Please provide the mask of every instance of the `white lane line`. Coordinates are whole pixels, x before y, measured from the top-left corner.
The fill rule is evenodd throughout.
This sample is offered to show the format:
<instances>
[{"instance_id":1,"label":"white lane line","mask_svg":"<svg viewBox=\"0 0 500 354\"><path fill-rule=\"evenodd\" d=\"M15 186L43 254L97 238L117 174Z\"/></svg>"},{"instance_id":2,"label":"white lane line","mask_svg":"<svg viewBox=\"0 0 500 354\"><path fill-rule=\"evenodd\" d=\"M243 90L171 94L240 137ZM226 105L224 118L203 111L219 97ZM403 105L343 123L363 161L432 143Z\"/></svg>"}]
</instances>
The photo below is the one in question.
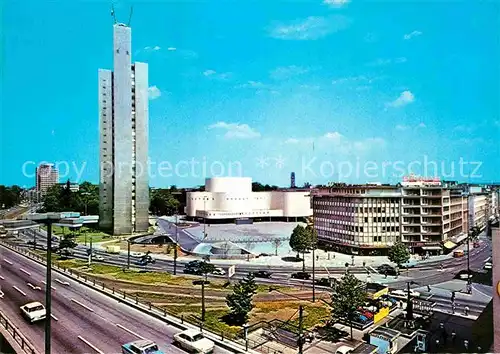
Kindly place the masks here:
<instances>
[{"instance_id":1,"label":"white lane line","mask_svg":"<svg viewBox=\"0 0 500 354\"><path fill-rule=\"evenodd\" d=\"M26 284L34 290L41 290L41 287L37 286L34 285L28 282L28 283Z\"/></svg>"},{"instance_id":2,"label":"white lane line","mask_svg":"<svg viewBox=\"0 0 500 354\"><path fill-rule=\"evenodd\" d=\"M58 318L52 314L51 313L51 317L56 321L58 321Z\"/></svg>"},{"instance_id":3,"label":"white lane line","mask_svg":"<svg viewBox=\"0 0 500 354\"><path fill-rule=\"evenodd\" d=\"M90 308L84 304L83 304L80 302L74 299L71 299L71 301L81 306L91 312L94 312L94 310Z\"/></svg>"},{"instance_id":4,"label":"white lane line","mask_svg":"<svg viewBox=\"0 0 500 354\"><path fill-rule=\"evenodd\" d=\"M16 286L13 286L13 288L23 295L26 296L26 293L25 293Z\"/></svg>"},{"instance_id":5,"label":"white lane line","mask_svg":"<svg viewBox=\"0 0 500 354\"><path fill-rule=\"evenodd\" d=\"M5 262L11 265L12 265L14 264L10 261L6 259L4 259Z\"/></svg>"},{"instance_id":6,"label":"white lane line","mask_svg":"<svg viewBox=\"0 0 500 354\"><path fill-rule=\"evenodd\" d=\"M4 280L4 277L0 275L0 279L3 280Z\"/></svg>"},{"instance_id":7,"label":"white lane line","mask_svg":"<svg viewBox=\"0 0 500 354\"><path fill-rule=\"evenodd\" d=\"M122 329L139 338L139 339L143 339L144 340L145 338L136 333L129 329L125 327L120 324L116 324L116 326Z\"/></svg>"},{"instance_id":8,"label":"white lane line","mask_svg":"<svg viewBox=\"0 0 500 354\"><path fill-rule=\"evenodd\" d=\"M100 354L104 354L104 352L103 352L96 347L84 338L82 336L78 336L78 340L79 339L82 341L95 351Z\"/></svg>"},{"instance_id":9,"label":"white lane line","mask_svg":"<svg viewBox=\"0 0 500 354\"><path fill-rule=\"evenodd\" d=\"M56 290L56 288L52 286L51 285L52 290ZM44 281L41 282L45 285L46 285L46 282Z\"/></svg>"},{"instance_id":10,"label":"white lane line","mask_svg":"<svg viewBox=\"0 0 500 354\"><path fill-rule=\"evenodd\" d=\"M4 293L0 290L0 298L1 300L4 296Z\"/></svg>"},{"instance_id":11,"label":"white lane line","mask_svg":"<svg viewBox=\"0 0 500 354\"><path fill-rule=\"evenodd\" d=\"M31 276L31 273L30 273L22 268L20 268L20 272L21 271L29 276Z\"/></svg>"},{"instance_id":12,"label":"white lane line","mask_svg":"<svg viewBox=\"0 0 500 354\"><path fill-rule=\"evenodd\" d=\"M61 279L55 279L55 281L63 285L69 286L70 285L69 282L60 280Z\"/></svg>"}]
</instances>

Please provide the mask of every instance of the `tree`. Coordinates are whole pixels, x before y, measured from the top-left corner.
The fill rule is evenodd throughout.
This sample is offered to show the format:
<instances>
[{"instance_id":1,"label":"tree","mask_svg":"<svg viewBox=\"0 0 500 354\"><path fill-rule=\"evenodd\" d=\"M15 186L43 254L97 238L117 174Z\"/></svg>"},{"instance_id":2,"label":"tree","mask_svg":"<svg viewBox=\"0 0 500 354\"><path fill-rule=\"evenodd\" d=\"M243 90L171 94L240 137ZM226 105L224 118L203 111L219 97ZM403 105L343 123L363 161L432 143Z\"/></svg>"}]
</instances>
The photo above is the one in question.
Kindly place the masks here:
<instances>
[{"instance_id":1,"label":"tree","mask_svg":"<svg viewBox=\"0 0 500 354\"><path fill-rule=\"evenodd\" d=\"M202 262L200 262L198 267L198 272L204 275L205 277L205 281L207 281L208 274L210 274L214 272L216 268L213 264L209 263L205 260Z\"/></svg>"},{"instance_id":2,"label":"tree","mask_svg":"<svg viewBox=\"0 0 500 354\"><path fill-rule=\"evenodd\" d=\"M0 209L8 209L16 205L20 204L21 200L22 188L16 185L8 187L9 186L0 185Z\"/></svg>"},{"instance_id":3,"label":"tree","mask_svg":"<svg viewBox=\"0 0 500 354\"><path fill-rule=\"evenodd\" d=\"M353 338L352 321L356 318L356 313L359 307L364 305L366 300L366 290L363 283L353 275L348 272L332 287L331 304L332 309L331 312L333 321L343 321L349 323L351 336L351 340Z\"/></svg>"},{"instance_id":4,"label":"tree","mask_svg":"<svg viewBox=\"0 0 500 354\"><path fill-rule=\"evenodd\" d=\"M297 258L299 258L299 253L303 253L303 267L302 271L305 272L305 258L304 256L305 252L309 250L309 244L307 235L304 227L300 225L297 225L292 232L289 243L293 251L297 253Z\"/></svg>"},{"instance_id":5,"label":"tree","mask_svg":"<svg viewBox=\"0 0 500 354\"><path fill-rule=\"evenodd\" d=\"M252 302L254 296L257 292L257 285L253 274L249 273L246 277L233 286L233 292L227 295L226 299L226 303L230 310L230 316L233 323L240 325L244 324L248 321L249 315L254 306Z\"/></svg>"},{"instance_id":6,"label":"tree","mask_svg":"<svg viewBox=\"0 0 500 354\"><path fill-rule=\"evenodd\" d=\"M282 245L282 241L278 238L275 238L272 242L275 247L275 254L277 257L278 253L278 248Z\"/></svg>"},{"instance_id":7,"label":"tree","mask_svg":"<svg viewBox=\"0 0 500 354\"><path fill-rule=\"evenodd\" d=\"M473 241L477 241L480 234L481 234L481 229L477 226L475 226L470 229L470 239Z\"/></svg>"},{"instance_id":8,"label":"tree","mask_svg":"<svg viewBox=\"0 0 500 354\"><path fill-rule=\"evenodd\" d=\"M180 202L173 196L171 190L167 189L156 189L151 191L150 204L150 210L153 214L158 215L172 215L178 212L180 206Z\"/></svg>"},{"instance_id":9,"label":"tree","mask_svg":"<svg viewBox=\"0 0 500 354\"><path fill-rule=\"evenodd\" d=\"M399 270L401 264L408 262L410 258L410 252L407 246L405 245L401 242L397 242L389 249L388 254L388 259L392 262L397 264Z\"/></svg>"},{"instance_id":10,"label":"tree","mask_svg":"<svg viewBox=\"0 0 500 354\"><path fill-rule=\"evenodd\" d=\"M312 224L305 227L305 232L308 245L308 249L310 249L311 250L316 248L317 247L318 239L318 235L317 231Z\"/></svg>"}]
</instances>

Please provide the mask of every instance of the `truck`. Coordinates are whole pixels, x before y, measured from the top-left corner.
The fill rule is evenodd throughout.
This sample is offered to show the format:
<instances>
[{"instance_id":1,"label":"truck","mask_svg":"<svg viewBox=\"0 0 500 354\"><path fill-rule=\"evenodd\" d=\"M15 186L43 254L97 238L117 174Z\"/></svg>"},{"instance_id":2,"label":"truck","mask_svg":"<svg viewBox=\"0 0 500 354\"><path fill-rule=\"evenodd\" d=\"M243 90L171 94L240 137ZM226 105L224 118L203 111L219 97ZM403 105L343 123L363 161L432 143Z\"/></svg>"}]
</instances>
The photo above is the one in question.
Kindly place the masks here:
<instances>
[{"instance_id":1,"label":"truck","mask_svg":"<svg viewBox=\"0 0 500 354\"><path fill-rule=\"evenodd\" d=\"M114 245L110 245L112 246L107 246L106 248L106 252L109 253L116 254L120 253L120 246Z\"/></svg>"}]
</instances>

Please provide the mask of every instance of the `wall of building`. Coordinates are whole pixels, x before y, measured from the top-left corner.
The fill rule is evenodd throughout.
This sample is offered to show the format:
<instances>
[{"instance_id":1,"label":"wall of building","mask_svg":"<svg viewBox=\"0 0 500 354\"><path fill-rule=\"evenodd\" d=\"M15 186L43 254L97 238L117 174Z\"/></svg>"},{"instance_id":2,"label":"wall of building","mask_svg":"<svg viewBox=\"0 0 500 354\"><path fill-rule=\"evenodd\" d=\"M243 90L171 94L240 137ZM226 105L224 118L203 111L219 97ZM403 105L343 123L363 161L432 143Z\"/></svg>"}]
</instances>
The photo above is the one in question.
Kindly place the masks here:
<instances>
[{"instance_id":1,"label":"wall of building","mask_svg":"<svg viewBox=\"0 0 500 354\"><path fill-rule=\"evenodd\" d=\"M310 191L284 191L252 192L251 187L253 181L249 178L227 178L219 178L207 179L204 192L187 192L186 213L189 217L201 217L205 216L210 219L238 218L247 217L302 217L312 215L312 211L310 205Z\"/></svg>"},{"instance_id":2,"label":"wall of building","mask_svg":"<svg viewBox=\"0 0 500 354\"><path fill-rule=\"evenodd\" d=\"M495 315L493 316L494 326L494 353L500 353L500 286L500 230L498 221L492 229L492 234L493 252L492 256L493 270L493 312Z\"/></svg>"}]
</instances>

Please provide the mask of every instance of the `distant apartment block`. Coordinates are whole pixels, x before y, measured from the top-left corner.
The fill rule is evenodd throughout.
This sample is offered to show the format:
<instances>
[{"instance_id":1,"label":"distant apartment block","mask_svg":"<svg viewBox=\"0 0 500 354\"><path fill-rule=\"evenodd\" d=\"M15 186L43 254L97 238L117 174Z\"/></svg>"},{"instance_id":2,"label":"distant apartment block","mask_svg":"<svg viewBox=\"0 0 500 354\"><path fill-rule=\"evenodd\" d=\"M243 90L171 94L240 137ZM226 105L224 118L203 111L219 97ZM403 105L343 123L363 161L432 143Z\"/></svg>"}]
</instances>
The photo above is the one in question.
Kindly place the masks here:
<instances>
[{"instance_id":1,"label":"distant apartment block","mask_svg":"<svg viewBox=\"0 0 500 354\"><path fill-rule=\"evenodd\" d=\"M98 77L99 87L100 141L100 186L99 190L100 200L100 226L111 231L114 235L127 234L148 230L149 224L148 218L149 202L149 183L147 166L148 156L148 68L147 64L137 62L132 64L131 28L123 24L115 24L113 28L114 38L113 52L114 66L114 71L100 69Z\"/></svg>"},{"instance_id":2,"label":"distant apartment block","mask_svg":"<svg viewBox=\"0 0 500 354\"><path fill-rule=\"evenodd\" d=\"M39 195L40 196L44 196L49 188L58 183L59 179L59 175L58 171L53 164L42 164L37 167L36 172L36 189Z\"/></svg>"},{"instance_id":3,"label":"distant apartment block","mask_svg":"<svg viewBox=\"0 0 500 354\"><path fill-rule=\"evenodd\" d=\"M469 221L470 227L477 227L481 229L481 230L485 228L489 220L490 214L492 210L492 193L482 188L478 187L471 187L469 190L469 196L468 200L469 208Z\"/></svg>"},{"instance_id":4,"label":"distant apartment block","mask_svg":"<svg viewBox=\"0 0 500 354\"><path fill-rule=\"evenodd\" d=\"M79 190L79 184L77 183L70 183L70 185L69 187L71 192L78 192ZM67 187L67 183L59 183L59 184L62 188L66 188Z\"/></svg>"},{"instance_id":5,"label":"distant apartment block","mask_svg":"<svg viewBox=\"0 0 500 354\"><path fill-rule=\"evenodd\" d=\"M324 245L344 252L364 254L385 254L394 243L400 240L407 245L414 253L431 254L441 253L444 247L453 248L459 242L467 237L468 225L467 217L468 211L467 199L460 189L443 186L438 180L432 179L425 180L408 178L399 185L337 185L315 192L313 199L313 209L314 223L317 230L320 243Z\"/></svg>"}]
</instances>

